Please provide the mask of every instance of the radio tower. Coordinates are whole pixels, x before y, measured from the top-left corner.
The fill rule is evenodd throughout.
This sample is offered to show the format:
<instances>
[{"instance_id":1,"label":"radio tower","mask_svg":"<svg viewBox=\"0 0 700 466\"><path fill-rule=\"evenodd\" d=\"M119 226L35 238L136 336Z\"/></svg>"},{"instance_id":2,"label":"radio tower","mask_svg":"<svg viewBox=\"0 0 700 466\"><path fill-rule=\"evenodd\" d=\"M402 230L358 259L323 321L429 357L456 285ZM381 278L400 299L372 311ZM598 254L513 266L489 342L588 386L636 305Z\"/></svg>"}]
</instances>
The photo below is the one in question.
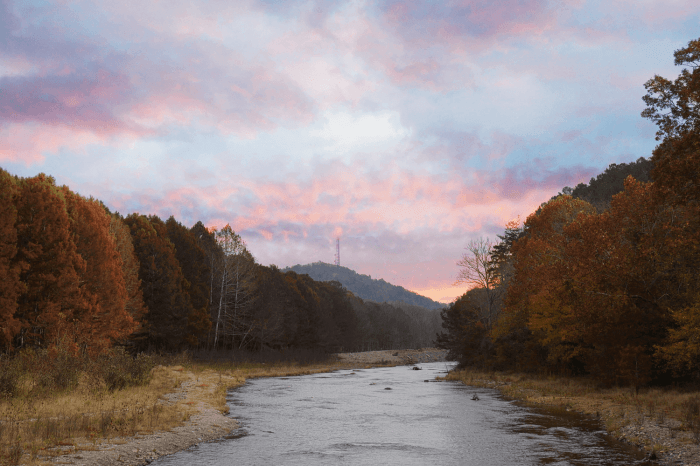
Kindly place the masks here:
<instances>
[{"instance_id":1,"label":"radio tower","mask_svg":"<svg viewBox=\"0 0 700 466\"><path fill-rule=\"evenodd\" d=\"M339 267L340 265L340 257L339 242L339 238L337 238L336 243L336 250L335 261L335 265Z\"/></svg>"}]
</instances>

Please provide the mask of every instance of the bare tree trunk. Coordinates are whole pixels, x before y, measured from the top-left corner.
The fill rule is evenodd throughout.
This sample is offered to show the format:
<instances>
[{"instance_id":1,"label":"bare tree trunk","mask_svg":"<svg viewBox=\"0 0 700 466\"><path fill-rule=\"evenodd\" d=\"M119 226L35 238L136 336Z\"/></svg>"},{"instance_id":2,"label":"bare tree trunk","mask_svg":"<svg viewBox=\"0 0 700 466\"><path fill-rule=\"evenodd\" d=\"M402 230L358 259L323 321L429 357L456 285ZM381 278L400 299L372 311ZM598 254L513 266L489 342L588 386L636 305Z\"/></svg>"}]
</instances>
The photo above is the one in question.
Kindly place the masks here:
<instances>
[{"instance_id":1,"label":"bare tree trunk","mask_svg":"<svg viewBox=\"0 0 700 466\"><path fill-rule=\"evenodd\" d=\"M222 273L221 292L220 296L219 305L215 330L214 344L214 348L216 348L218 341L219 332L219 328L221 320L222 309L224 304L225 291L226 271L226 267L224 267Z\"/></svg>"}]
</instances>

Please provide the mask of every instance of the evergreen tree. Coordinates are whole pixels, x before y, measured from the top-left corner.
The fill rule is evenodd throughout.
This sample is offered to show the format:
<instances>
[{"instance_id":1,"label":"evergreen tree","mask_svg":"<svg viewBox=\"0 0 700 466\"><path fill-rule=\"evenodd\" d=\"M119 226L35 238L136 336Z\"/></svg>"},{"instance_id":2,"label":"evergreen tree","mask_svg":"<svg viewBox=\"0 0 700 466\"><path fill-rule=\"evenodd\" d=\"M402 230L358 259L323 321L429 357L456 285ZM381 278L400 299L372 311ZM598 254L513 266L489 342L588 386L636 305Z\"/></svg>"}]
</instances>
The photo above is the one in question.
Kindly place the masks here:
<instances>
[{"instance_id":1,"label":"evergreen tree","mask_svg":"<svg viewBox=\"0 0 700 466\"><path fill-rule=\"evenodd\" d=\"M210 303L209 298L210 291L209 286L209 281L211 273L207 255L198 244L193 232L178 222L171 216L165 223L169 239L175 247L175 254L185 278L189 284L187 291L192 305L192 312L188 317L188 326L186 340L192 346L196 346L205 341L211 325L209 314Z\"/></svg>"},{"instance_id":2,"label":"evergreen tree","mask_svg":"<svg viewBox=\"0 0 700 466\"><path fill-rule=\"evenodd\" d=\"M148 217L134 213L125 218L125 222L130 228L135 252L140 264L139 275L142 285L143 295L147 310L144 322L149 345L174 349L178 348L186 341L188 318L192 312L192 305L186 290L188 286L176 257L174 247L168 238L165 224L156 216Z\"/></svg>"}]
</instances>

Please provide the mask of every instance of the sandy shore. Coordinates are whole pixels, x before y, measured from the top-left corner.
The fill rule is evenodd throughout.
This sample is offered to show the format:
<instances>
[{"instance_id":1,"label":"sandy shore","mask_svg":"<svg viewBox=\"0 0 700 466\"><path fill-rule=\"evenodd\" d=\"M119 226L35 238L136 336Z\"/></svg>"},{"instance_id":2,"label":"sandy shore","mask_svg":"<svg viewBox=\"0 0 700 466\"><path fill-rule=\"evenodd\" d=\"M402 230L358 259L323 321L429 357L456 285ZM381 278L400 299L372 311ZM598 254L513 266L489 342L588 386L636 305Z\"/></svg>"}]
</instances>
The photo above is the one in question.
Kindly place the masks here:
<instances>
[{"instance_id":1,"label":"sandy shore","mask_svg":"<svg viewBox=\"0 0 700 466\"><path fill-rule=\"evenodd\" d=\"M51 464L58 464L82 466L137 466L150 464L156 458L190 448L200 443L213 441L235 435L235 431L239 426L235 419L222 413L209 402L218 389L218 379L211 377L204 384L200 379L204 376L185 371L181 368L171 368L178 371L178 377L187 379L177 389L163 397L161 402L165 404L182 403L195 413L181 426L147 435L138 435L133 437L113 438L96 442L85 439L75 439L75 446L66 446L65 453L51 458ZM383 365L398 365L445 361L446 351L430 348L419 350L376 351L359 353L342 353L337 355L338 362L329 366L328 370ZM225 378L220 383L230 386L232 381Z\"/></svg>"}]
</instances>

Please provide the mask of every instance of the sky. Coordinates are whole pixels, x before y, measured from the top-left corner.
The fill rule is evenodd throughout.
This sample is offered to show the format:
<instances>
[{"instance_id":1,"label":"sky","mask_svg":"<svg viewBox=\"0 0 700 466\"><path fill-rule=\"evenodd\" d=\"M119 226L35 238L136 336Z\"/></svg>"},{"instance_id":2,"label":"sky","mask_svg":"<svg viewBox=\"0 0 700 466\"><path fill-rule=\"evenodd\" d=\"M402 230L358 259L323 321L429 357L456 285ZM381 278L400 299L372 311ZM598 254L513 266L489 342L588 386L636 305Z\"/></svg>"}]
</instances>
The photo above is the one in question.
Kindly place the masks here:
<instances>
[{"instance_id":1,"label":"sky","mask_svg":"<svg viewBox=\"0 0 700 466\"><path fill-rule=\"evenodd\" d=\"M700 36L700 3L696 0L571 0L359 1L355 2L235 0L215 1L0 1L0 167L25 178L44 172L83 195L100 199L113 211L173 217L188 227L200 220L211 228L231 224L260 264L283 267L320 261L334 263L336 238L340 238L340 264L446 303L467 291L464 285L452 286L459 271L456 265L470 239L495 238L510 219L525 218L564 187L586 182L610 165L649 156L656 145L654 123L642 118L644 83L657 74L673 80L681 70L673 65L673 52Z\"/></svg>"}]
</instances>

